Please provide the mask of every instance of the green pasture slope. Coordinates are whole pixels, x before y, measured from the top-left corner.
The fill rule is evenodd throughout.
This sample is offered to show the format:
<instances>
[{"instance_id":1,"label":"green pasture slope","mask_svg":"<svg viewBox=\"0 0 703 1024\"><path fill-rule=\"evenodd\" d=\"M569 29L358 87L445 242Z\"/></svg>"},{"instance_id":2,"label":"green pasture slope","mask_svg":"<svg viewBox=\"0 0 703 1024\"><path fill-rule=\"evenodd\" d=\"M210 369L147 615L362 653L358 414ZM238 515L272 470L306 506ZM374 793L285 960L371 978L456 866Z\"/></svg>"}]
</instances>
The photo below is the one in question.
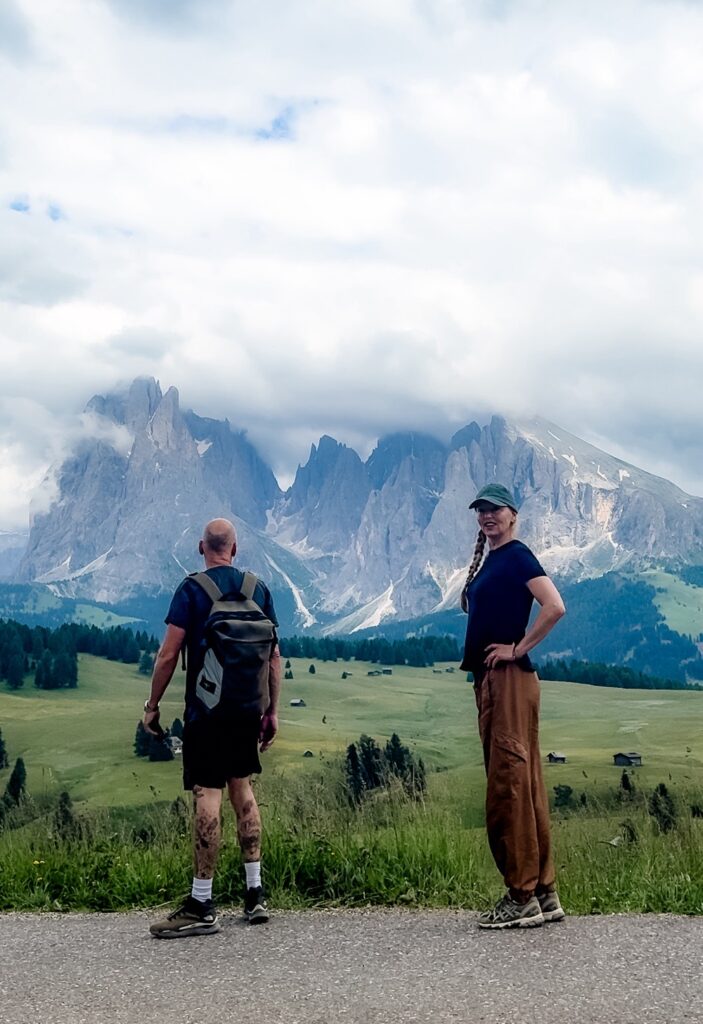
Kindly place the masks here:
<instances>
[{"instance_id":1,"label":"green pasture slope","mask_svg":"<svg viewBox=\"0 0 703 1024\"><path fill-rule=\"evenodd\" d=\"M377 667L361 663L315 662L316 674L308 673L309 661L292 659L293 680L284 681L280 712L280 735L264 761L266 774L319 774L321 759L339 754L364 731L383 742L394 731L427 762L431 791L459 810L465 824L479 823L483 794L483 770L476 730L472 688L459 671L393 667L393 675L368 677L368 671ZM0 690L0 725L11 761L22 755L27 766L29 791L36 795L65 789L86 806L131 806L173 799L181 790L179 760L155 764L133 755L134 734L149 682L132 667L81 654L78 690L37 691L28 678L25 688L15 693ZM703 793L703 692L623 690L547 681L543 683L542 748L566 753L568 764L545 767L548 787L565 782L579 792L617 785L622 770L612 766L614 752L635 750L643 754L644 766L635 773L643 790L663 781L679 790ZM162 721L167 725L182 712L183 676L179 668L163 703ZM294 709L289 701L301 697L307 706ZM9 769L0 772L0 789L4 788ZM352 673L345 681L341 677L343 670Z\"/></svg>"},{"instance_id":2,"label":"green pasture slope","mask_svg":"<svg viewBox=\"0 0 703 1024\"><path fill-rule=\"evenodd\" d=\"M651 570L643 574L643 578L656 588L655 603L670 629L685 635L692 635L695 639L700 633L703 627L703 587L694 586L672 574L661 571Z\"/></svg>"}]
</instances>

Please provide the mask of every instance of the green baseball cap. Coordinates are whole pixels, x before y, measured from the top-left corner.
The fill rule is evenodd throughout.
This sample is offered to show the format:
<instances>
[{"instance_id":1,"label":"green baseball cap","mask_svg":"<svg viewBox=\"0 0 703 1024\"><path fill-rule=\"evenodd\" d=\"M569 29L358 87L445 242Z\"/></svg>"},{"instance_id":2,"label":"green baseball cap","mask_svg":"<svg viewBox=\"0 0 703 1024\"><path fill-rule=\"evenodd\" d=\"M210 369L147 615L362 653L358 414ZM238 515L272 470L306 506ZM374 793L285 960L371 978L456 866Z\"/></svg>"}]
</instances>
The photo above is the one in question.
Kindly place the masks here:
<instances>
[{"instance_id":1,"label":"green baseball cap","mask_svg":"<svg viewBox=\"0 0 703 1024\"><path fill-rule=\"evenodd\" d=\"M496 483L492 483L486 485L480 489L469 508L473 509L481 502L487 502L499 507L507 506L517 513L518 509L516 500L508 489L503 485Z\"/></svg>"}]
</instances>

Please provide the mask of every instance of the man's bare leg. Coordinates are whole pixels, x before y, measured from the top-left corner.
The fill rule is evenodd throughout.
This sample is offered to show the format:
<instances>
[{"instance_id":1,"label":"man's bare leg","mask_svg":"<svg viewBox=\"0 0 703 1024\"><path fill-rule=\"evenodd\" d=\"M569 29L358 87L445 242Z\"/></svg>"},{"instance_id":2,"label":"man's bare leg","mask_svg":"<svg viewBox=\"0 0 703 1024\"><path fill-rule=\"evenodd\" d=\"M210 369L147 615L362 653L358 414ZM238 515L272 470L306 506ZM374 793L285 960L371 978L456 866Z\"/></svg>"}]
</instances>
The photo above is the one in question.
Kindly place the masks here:
<instances>
[{"instance_id":1,"label":"man's bare leg","mask_svg":"<svg viewBox=\"0 0 703 1024\"><path fill-rule=\"evenodd\" d=\"M203 935L218 932L221 928L212 899L212 882L219 852L221 827L220 822L221 790L195 786L193 790L195 815L194 828L194 874L191 894L182 906L162 920L153 923L150 927L151 934L159 938L174 938L191 935Z\"/></svg>"},{"instance_id":2,"label":"man's bare leg","mask_svg":"<svg viewBox=\"0 0 703 1024\"><path fill-rule=\"evenodd\" d=\"M247 877L247 895L245 901L245 915L251 923L264 923L269 917L261 883L260 863L261 851L261 821L258 806L251 785L250 778L237 779L233 778L228 781L229 796L237 818L237 834Z\"/></svg>"},{"instance_id":3,"label":"man's bare leg","mask_svg":"<svg viewBox=\"0 0 703 1024\"><path fill-rule=\"evenodd\" d=\"M194 826L194 856L195 878L211 880L214 876L220 846L221 828L220 817L222 790L194 785L193 790L195 815Z\"/></svg>"},{"instance_id":4,"label":"man's bare leg","mask_svg":"<svg viewBox=\"0 0 703 1024\"><path fill-rule=\"evenodd\" d=\"M229 780L228 787L229 796L237 818L237 831L240 848L245 863L252 863L260 861L261 855L261 821L258 806L253 791L250 778L238 779L234 778Z\"/></svg>"}]
</instances>

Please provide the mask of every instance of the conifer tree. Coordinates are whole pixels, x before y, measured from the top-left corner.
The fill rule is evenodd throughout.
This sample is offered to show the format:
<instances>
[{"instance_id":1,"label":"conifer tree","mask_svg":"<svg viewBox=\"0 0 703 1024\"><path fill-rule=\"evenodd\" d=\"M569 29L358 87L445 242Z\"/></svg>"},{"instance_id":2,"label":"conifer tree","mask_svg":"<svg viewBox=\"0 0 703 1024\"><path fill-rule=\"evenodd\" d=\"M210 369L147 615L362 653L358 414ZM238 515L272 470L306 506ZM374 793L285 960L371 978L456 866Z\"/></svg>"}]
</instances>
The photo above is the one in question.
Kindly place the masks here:
<instances>
[{"instance_id":1,"label":"conifer tree","mask_svg":"<svg viewBox=\"0 0 703 1024\"><path fill-rule=\"evenodd\" d=\"M624 768L622 774L620 781L620 788L622 797L625 798L631 799L635 796L636 788L634 781Z\"/></svg>"},{"instance_id":2,"label":"conifer tree","mask_svg":"<svg viewBox=\"0 0 703 1024\"><path fill-rule=\"evenodd\" d=\"M345 772L348 791L351 801L357 805L360 801L365 787L363 778L356 744L353 743L348 746L345 761Z\"/></svg>"},{"instance_id":3,"label":"conifer tree","mask_svg":"<svg viewBox=\"0 0 703 1024\"><path fill-rule=\"evenodd\" d=\"M381 785L383 778L383 757L381 749L373 738L365 734L360 737L358 748L360 767L365 789L374 789Z\"/></svg>"},{"instance_id":4,"label":"conifer tree","mask_svg":"<svg viewBox=\"0 0 703 1024\"><path fill-rule=\"evenodd\" d=\"M46 684L50 670L51 658L48 651L43 650L36 664L34 683L35 687L42 689L48 688Z\"/></svg>"},{"instance_id":5,"label":"conifer tree","mask_svg":"<svg viewBox=\"0 0 703 1024\"><path fill-rule=\"evenodd\" d=\"M127 633L122 651L122 659L123 663L132 664L137 664L140 660L140 649L131 631Z\"/></svg>"},{"instance_id":6,"label":"conifer tree","mask_svg":"<svg viewBox=\"0 0 703 1024\"><path fill-rule=\"evenodd\" d=\"M139 673L148 676L152 675L154 661L152 655L145 649L143 652L139 661L139 665L138 669Z\"/></svg>"},{"instance_id":7,"label":"conifer tree","mask_svg":"<svg viewBox=\"0 0 703 1024\"><path fill-rule=\"evenodd\" d=\"M38 628L32 631L32 648L31 653L33 661L37 664L41 658L44 650L44 646L42 634Z\"/></svg>"},{"instance_id":8,"label":"conifer tree","mask_svg":"<svg viewBox=\"0 0 703 1024\"><path fill-rule=\"evenodd\" d=\"M419 758L413 777L415 793L418 795L424 794L427 788L426 773L426 768L423 759Z\"/></svg>"},{"instance_id":9,"label":"conifer tree","mask_svg":"<svg viewBox=\"0 0 703 1024\"><path fill-rule=\"evenodd\" d=\"M408 748L402 744L397 733L393 733L386 745L384 752L384 757L390 771L401 779L405 779L408 773L412 757Z\"/></svg>"},{"instance_id":10,"label":"conifer tree","mask_svg":"<svg viewBox=\"0 0 703 1024\"><path fill-rule=\"evenodd\" d=\"M15 691L24 685L24 659L22 655L18 653L14 653L9 657L6 676L8 688Z\"/></svg>"},{"instance_id":11,"label":"conifer tree","mask_svg":"<svg viewBox=\"0 0 703 1024\"><path fill-rule=\"evenodd\" d=\"M648 803L648 809L651 816L654 817L661 832L667 833L673 830L676 826L677 813L674 802L665 784L659 783L649 798Z\"/></svg>"},{"instance_id":12,"label":"conifer tree","mask_svg":"<svg viewBox=\"0 0 703 1024\"><path fill-rule=\"evenodd\" d=\"M77 684L77 668L75 654L72 659L67 650L62 650L55 655L52 667L53 688L65 687L70 688L75 688Z\"/></svg>"},{"instance_id":13,"label":"conifer tree","mask_svg":"<svg viewBox=\"0 0 703 1024\"><path fill-rule=\"evenodd\" d=\"M26 770L24 762L22 758L18 757L16 761L6 787L4 796L5 802L9 805L13 804L18 805L26 794Z\"/></svg>"},{"instance_id":14,"label":"conifer tree","mask_svg":"<svg viewBox=\"0 0 703 1024\"><path fill-rule=\"evenodd\" d=\"M0 769L4 768L9 767L9 761L4 740L2 736L2 731L0 728Z\"/></svg>"},{"instance_id":15,"label":"conifer tree","mask_svg":"<svg viewBox=\"0 0 703 1024\"><path fill-rule=\"evenodd\" d=\"M150 747L152 736L145 728L141 719L137 724L134 743L134 752L136 756L145 757L149 755Z\"/></svg>"},{"instance_id":16,"label":"conifer tree","mask_svg":"<svg viewBox=\"0 0 703 1024\"><path fill-rule=\"evenodd\" d=\"M73 804L70 795L67 791L62 791L59 796L58 803L54 815L54 826L57 835L64 839L74 838L78 833L78 824L73 811Z\"/></svg>"}]
</instances>

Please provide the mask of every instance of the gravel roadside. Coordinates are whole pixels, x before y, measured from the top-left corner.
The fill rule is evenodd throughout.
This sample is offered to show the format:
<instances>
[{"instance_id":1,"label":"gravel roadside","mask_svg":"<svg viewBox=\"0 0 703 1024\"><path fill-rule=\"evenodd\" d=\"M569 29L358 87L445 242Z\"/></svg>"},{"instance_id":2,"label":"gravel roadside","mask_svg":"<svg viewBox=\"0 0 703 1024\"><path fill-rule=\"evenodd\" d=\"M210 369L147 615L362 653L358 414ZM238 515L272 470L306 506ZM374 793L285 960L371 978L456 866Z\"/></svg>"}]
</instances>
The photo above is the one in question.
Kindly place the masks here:
<instances>
[{"instance_id":1,"label":"gravel roadside","mask_svg":"<svg viewBox=\"0 0 703 1024\"><path fill-rule=\"evenodd\" d=\"M212 936L167 941L150 938L147 926L154 913L96 914L0 914L0 1021L4 1024L145 1024L246 1021L250 1024L383 1024L387 1022L493 1024L679 1024L703 1024L703 918L626 915L578 918L540 928L487 933L476 928L476 915L468 912L369 909L277 913L268 925L252 928L233 912L224 912L222 932Z\"/></svg>"}]
</instances>

